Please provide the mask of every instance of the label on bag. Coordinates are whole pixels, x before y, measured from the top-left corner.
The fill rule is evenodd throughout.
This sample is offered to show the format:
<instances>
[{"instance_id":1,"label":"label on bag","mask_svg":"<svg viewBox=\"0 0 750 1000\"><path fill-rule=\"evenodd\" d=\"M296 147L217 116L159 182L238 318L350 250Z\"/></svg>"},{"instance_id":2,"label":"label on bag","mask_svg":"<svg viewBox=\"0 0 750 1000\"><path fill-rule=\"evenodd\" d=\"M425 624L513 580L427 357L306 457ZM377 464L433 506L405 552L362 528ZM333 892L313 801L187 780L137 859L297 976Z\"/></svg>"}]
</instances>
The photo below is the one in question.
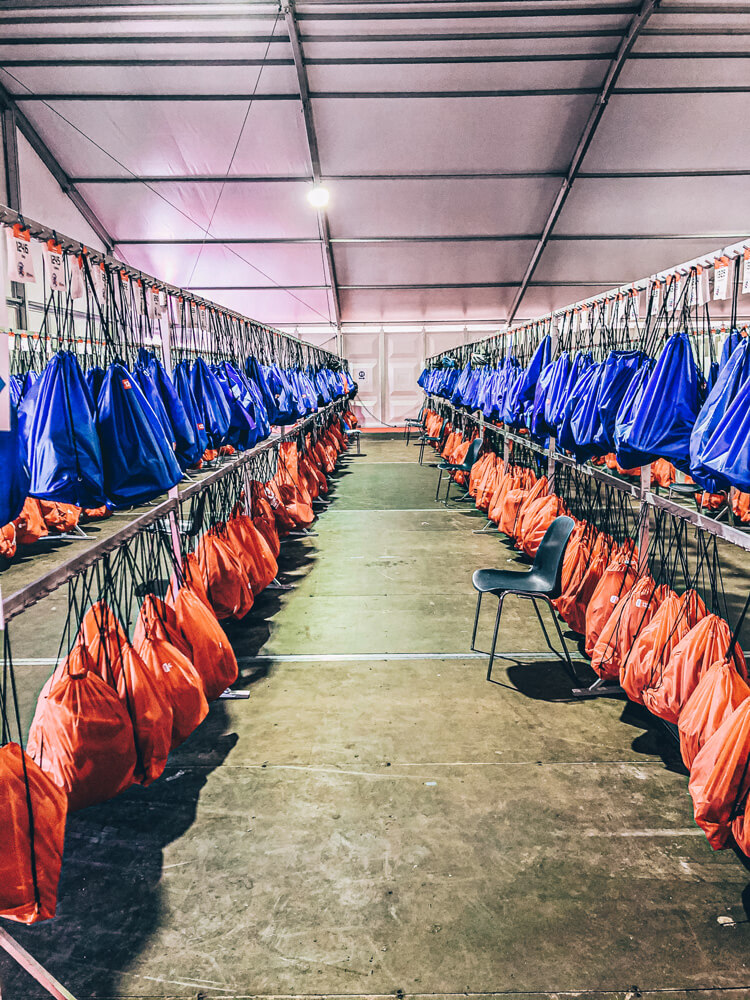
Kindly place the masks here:
<instances>
[{"instance_id":1,"label":"label on bag","mask_svg":"<svg viewBox=\"0 0 750 1000\"><path fill-rule=\"evenodd\" d=\"M743 270L741 291L744 294L750 293L750 247L744 250L743 259Z\"/></svg>"},{"instance_id":2,"label":"label on bag","mask_svg":"<svg viewBox=\"0 0 750 1000\"><path fill-rule=\"evenodd\" d=\"M723 256L714 261L714 281L713 300L724 300L728 298L729 284L729 257Z\"/></svg>"},{"instance_id":3,"label":"label on bag","mask_svg":"<svg viewBox=\"0 0 750 1000\"><path fill-rule=\"evenodd\" d=\"M91 267L90 273L93 287L100 305L103 305L105 297L105 265L101 261L98 265Z\"/></svg>"},{"instance_id":4,"label":"label on bag","mask_svg":"<svg viewBox=\"0 0 750 1000\"><path fill-rule=\"evenodd\" d=\"M33 259L31 249L31 239L29 230L24 230L18 222L11 228L6 228L6 239L8 262L8 275L10 280L23 283L33 283L35 279Z\"/></svg>"},{"instance_id":5,"label":"label on bag","mask_svg":"<svg viewBox=\"0 0 750 1000\"><path fill-rule=\"evenodd\" d=\"M64 291L66 288L66 282L64 262L64 257L61 246L55 243L54 239L49 239L43 249L43 255L50 288L54 291Z\"/></svg>"}]
</instances>

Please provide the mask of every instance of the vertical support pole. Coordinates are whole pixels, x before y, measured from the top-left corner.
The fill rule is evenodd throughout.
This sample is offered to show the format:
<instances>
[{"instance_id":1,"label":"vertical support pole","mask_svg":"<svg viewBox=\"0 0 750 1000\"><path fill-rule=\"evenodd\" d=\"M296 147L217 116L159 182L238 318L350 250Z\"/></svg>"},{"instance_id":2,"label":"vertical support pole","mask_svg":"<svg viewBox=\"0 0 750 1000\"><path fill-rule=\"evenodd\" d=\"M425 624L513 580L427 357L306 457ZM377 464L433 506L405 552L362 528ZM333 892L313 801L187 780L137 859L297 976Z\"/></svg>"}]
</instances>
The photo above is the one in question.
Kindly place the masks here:
<instances>
[{"instance_id":1,"label":"vertical support pole","mask_svg":"<svg viewBox=\"0 0 750 1000\"><path fill-rule=\"evenodd\" d=\"M175 500L177 504L176 509L170 512L169 517L171 541L176 566L181 570L183 566L180 530L178 515L180 510L179 503L179 489L176 485L168 491L169 499ZM161 340L162 362L166 372L171 380L173 371L171 355L171 311L169 307L169 296L161 325ZM178 584L175 574L173 586L176 592Z\"/></svg>"},{"instance_id":2,"label":"vertical support pole","mask_svg":"<svg viewBox=\"0 0 750 1000\"><path fill-rule=\"evenodd\" d=\"M554 435L551 435L549 439L548 457L547 466L547 476L550 489L553 488L555 472L555 451L556 439Z\"/></svg>"},{"instance_id":3,"label":"vertical support pole","mask_svg":"<svg viewBox=\"0 0 750 1000\"><path fill-rule=\"evenodd\" d=\"M19 213L22 211L21 204L20 172L18 154L16 112L14 107L2 109L1 116L3 156L3 162L7 203L8 207ZM26 291L24 283L10 282L11 297L14 301L16 313L16 329L26 330L28 326L26 303Z\"/></svg>"},{"instance_id":4,"label":"vertical support pole","mask_svg":"<svg viewBox=\"0 0 750 1000\"><path fill-rule=\"evenodd\" d=\"M510 458L510 441L508 436L505 433L503 436L503 458L505 467L507 468Z\"/></svg>"},{"instance_id":5,"label":"vertical support pole","mask_svg":"<svg viewBox=\"0 0 750 1000\"><path fill-rule=\"evenodd\" d=\"M639 552L639 572L643 571L647 565L650 530L650 506L647 501L646 494L650 491L651 483L651 465L647 464L641 467L640 488L640 507Z\"/></svg>"},{"instance_id":6,"label":"vertical support pole","mask_svg":"<svg viewBox=\"0 0 750 1000\"><path fill-rule=\"evenodd\" d=\"M386 420L387 376L386 364L387 366L386 337L385 331L381 328L379 339L379 343L380 383L379 387L380 409L380 419L382 424L387 424Z\"/></svg>"}]
</instances>

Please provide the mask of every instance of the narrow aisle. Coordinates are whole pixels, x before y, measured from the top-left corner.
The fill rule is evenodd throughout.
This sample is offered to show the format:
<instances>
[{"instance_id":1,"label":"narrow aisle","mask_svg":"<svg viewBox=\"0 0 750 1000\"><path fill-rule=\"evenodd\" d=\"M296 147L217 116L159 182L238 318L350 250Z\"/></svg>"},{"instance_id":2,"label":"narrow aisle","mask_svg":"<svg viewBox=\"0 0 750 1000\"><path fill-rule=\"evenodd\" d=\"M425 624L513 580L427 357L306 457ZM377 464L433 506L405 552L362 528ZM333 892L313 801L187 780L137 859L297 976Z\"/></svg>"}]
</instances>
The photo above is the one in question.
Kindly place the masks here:
<instances>
[{"instance_id":1,"label":"narrow aisle","mask_svg":"<svg viewBox=\"0 0 750 1000\"><path fill-rule=\"evenodd\" d=\"M217 703L201 731L174 755L165 778L150 790L136 789L107 806L73 820L81 850L70 853L66 878L90 869L90 891L64 895L63 919L54 930L36 934L36 952L57 974L91 967L92 997L358 996L488 994L545 999L575 991L600 991L615 1000L637 995L688 1000L687 989L707 990L702 998L748 996L750 928L741 900L749 877L732 852L713 854L695 825L677 755L639 711L614 699L568 704L563 668L544 660L538 624L510 604L498 648L537 652L537 662L496 667L499 684L486 684L484 659L467 654L475 602L469 575L478 566L517 560L501 536L471 534L483 522L477 513L434 505L436 470L416 465L416 449L375 436L336 475L335 499L315 525L318 535L285 544L283 570L297 588L259 598L252 629L235 630L241 668L266 672L251 684L249 700ZM119 971L106 989L96 970L110 954ZM481 633L486 637L493 611L489 604Z\"/></svg>"}]
</instances>

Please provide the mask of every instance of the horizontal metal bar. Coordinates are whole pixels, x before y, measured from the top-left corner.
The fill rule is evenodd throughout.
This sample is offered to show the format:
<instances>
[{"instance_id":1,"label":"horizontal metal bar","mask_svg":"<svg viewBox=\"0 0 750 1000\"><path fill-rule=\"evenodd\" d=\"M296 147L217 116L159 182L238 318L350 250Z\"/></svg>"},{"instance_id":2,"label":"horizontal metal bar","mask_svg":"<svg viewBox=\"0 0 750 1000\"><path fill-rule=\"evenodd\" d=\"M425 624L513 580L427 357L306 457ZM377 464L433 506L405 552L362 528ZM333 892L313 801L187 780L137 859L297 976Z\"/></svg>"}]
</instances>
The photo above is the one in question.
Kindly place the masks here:
<instances>
[{"instance_id":1,"label":"horizontal metal bar","mask_svg":"<svg viewBox=\"0 0 750 1000\"><path fill-rule=\"evenodd\" d=\"M205 292L228 291L277 291L281 290L288 291L325 290L331 287L327 284L283 285L276 284L274 285L232 285L216 286L196 284L184 286L189 291Z\"/></svg>"},{"instance_id":2,"label":"horizontal metal bar","mask_svg":"<svg viewBox=\"0 0 750 1000\"><path fill-rule=\"evenodd\" d=\"M573 458L555 450L554 457L555 462L575 469L580 472L632 496L636 499L640 499L640 489L638 485L631 483L597 467L579 463Z\"/></svg>"},{"instance_id":3,"label":"horizontal metal bar","mask_svg":"<svg viewBox=\"0 0 750 1000\"><path fill-rule=\"evenodd\" d=\"M364 237L331 237L331 244L359 245L399 243L410 244L453 243L493 243L535 241L539 238L539 234L497 234L390 236ZM151 239L122 237L114 240L115 246L146 245L200 245L204 244L231 245L247 244L252 245L317 244L321 242L317 237L234 237L228 238L214 237L206 239L194 238L155 238ZM552 234L549 242L606 242L629 241L720 241L741 239L743 234L726 234Z\"/></svg>"},{"instance_id":4,"label":"horizontal metal bar","mask_svg":"<svg viewBox=\"0 0 750 1000\"><path fill-rule=\"evenodd\" d=\"M609 51L566 53L488 54L464 55L355 57L307 58L307 66L360 66L498 64L561 62L594 62L610 60L615 52ZM214 68L270 66L291 66L295 63L289 58L270 58L265 60L256 58L175 58L94 57L90 58L27 58L2 60L2 66L10 68L53 67L57 68L76 67L210 67ZM736 50L694 51L647 51L630 53L630 60L650 61L655 60L729 60L750 58L750 53Z\"/></svg>"},{"instance_id":5,"label":"horizontal metal bar","mask_svg":"<svg viewBox=\"0 0 750 1000\"><path fill-rule=\"evenodd\" d=\"M86 92L43 92L31 94L12 94L16 103L41 102L93 102L124 101L136 103L143 102L189 102L282 101L299 100L299 93L180 93ZM310 92L310 98L314 100L447 99L474 99L523 97L593 95L599 92L597 87L572 87L568 88L537 88L490 90L381 91L326 91Z\"/></svg>"},{"instance_id":6,"label":"horizontal metal bar","mask_svg":"<svg viewBox=\"0 0 750 1000\"><path fill-rule=\"evenodd\" d=\"M181 102L252 102L296 101L300 99L296 92L282 93L266 93L224 94L216 93L198 94L142 93L112 93L42 92L33 94L19 93L12 93L13 100L19 104L25 103L56 102L62 101L87 103L92 102Z\"/></svg>"},{"instance_id":7,"label":"horizontal metal bar","mask_svg":"<svg viewBox=\"0 0 750 1000\"><path fill-rule=\"evenodd\" d=\"M162 175L117 176L85 176L69 178L72 184L100 184L219 183L223 184L260 183L312 183L310 175L292 175L232 174L227 176L212 174L184 174ZM534 179L554 179L566 176L563 170L512 171L408 173L373 174L369 173L345 174L325 174L320 177L323 182L356 182L466 180L471 182L489 180ZM750 176L750 168L681 168L677 169L647 170L580 171L577 180L598 179L672 179L700 177Z\"/></svg>"},{"instance_id":8,"label":"horizontal metal bar","mask_svg":"<svg viewBox=\"0 0 750 1000\"><path fill-rule=\"evenodd\" d=\"M690 510L679 504L646 490L645 501L652 506L660 508L671 514L689 522L697 527L733 544L746 551L750 552L750 535L730 525L719 522L712 518L698 512Z\"/></svg>"},{"instance_id":9,"label":"horizontal metal bar","mask_svg":"<svg viewBox=\"0 0 750 1000\"><path fill-rule=\"evenodd\" d=\"M402 20L448 20L461 19L550 16L579 17L626 15L635 13L639 6L631 4L623 5L574 6L568 2L553 6L538 8L518 4L511 8L494 7L490 9L474 10L444 10L440 11L417 9L395 11L391 10L380 11L352 10L344 13L315 11L299 14L299 21Z\"/></svg>"},{"instance_id":10,"label":"horizontal metal bar","mask_svg":"<svg viewBox=\"0 0 750 1000\"><path fill-rule=\"evenodd\" d=\"M475 281L469 282L391 283L349 284L338 284L339 289L356 291L375 290L424 290L490 288L514 288L518 286L518 281ZM591 281L586 279L579 281L547 281L531 282L529 287L578 287L607 288L616 283L609 281ZM195 285L186 287L190 290L198 290L204 292L231 291L254 291L277 290L279 286L239 285L211 286ZM329 288L329 285L308 285L306 286L283 286L286 290L317 290Z\"/></svg>"},{"instance_id":11,"label":"horizontal metal bar","mask_svg":"<svg viewBox=\"0 0 750 1000\"><path fill-rule=\"evenodd\" d=\"M341 43L346 44L367 42L408 43L414 42L527 40L559 38L574 39L584 39L623 36L623 29L546 29L519 31L468 32L451 31L427 33L423 32L376 34L303 34L302 43ZM262 43L289 44L288 38L284 36L238 34L214 35L164 35L160 33L149 34L96 36L86 35L51 36L47 35L27 36L14 36L0 40L0 47L8 45L44 46L95 45L115 45L166 44L203 44L208 45Z\"/></svg>"},{"instance_id":12,"label":"horizontal metal bar","mask_svg":"<svg viewBox=\"0 0 750 1000\"><path fill-rule=\"evenodd\" d=\"M461 20L547 17L563 16L567 17L628 15L636 11L638 6L628 5L575 6L561 3L550 7L537 8L520 5L510 8L440 10L426 9L398 10L378 10L356 9L356 5L346 12L317 10L299 13L297 20L310 22L436 20ZM239 11L209 11L195 10L187 12L134 10L116 14L118 20L161 21L273 20L273 9L270 4L268 12L246 9ZM67 24L100 23L102 16L95 14L67 13L49 13L43 18L45 22ZM39 23L41 17L18 13L2 16L2 23L27 25Z\"/></svg>"}]
</instances>

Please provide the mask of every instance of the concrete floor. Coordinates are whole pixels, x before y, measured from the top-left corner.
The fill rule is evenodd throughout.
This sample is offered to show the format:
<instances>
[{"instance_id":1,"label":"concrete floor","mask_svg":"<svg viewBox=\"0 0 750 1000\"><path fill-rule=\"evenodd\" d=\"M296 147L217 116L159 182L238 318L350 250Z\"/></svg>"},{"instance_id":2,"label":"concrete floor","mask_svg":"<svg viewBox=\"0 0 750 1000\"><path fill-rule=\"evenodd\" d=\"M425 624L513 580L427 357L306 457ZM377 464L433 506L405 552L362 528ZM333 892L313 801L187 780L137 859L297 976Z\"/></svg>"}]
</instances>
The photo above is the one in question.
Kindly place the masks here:
<instances>
[{"instance_id":1,"label":"concrete floor","mask_svg":"<svg viewBox=\"0 0 750 1000\"><path fill-rule=\"evenodd\" d=\"M591 1000L750 998L750 876L734 852L713 853L696 827L676 747L645 712L616 699L571 704L562 667L546 660L537 624L522 606L508 604L498 648L536 654L532 662L501 664L488 685L482 658L468 653L474 603L469 574L478 565L505 565L518 559L499 535L472 535L483 520L472 510L452 512L434 504L435 470L416 466L416 449L380 437L362 442L365 455L347 460L337 478L336 499L318 521L318 537L285 543L282 566L295 591L263 595L248 619L231 630L250 700L214 703L207 721L171 759L165 776L148 790L134 788L113 802L70 817L57 919L29 929L3 924L80 999L98 998L474 996L537 1000L583 995ZM14 644L28 659L55 655L54 627L35 611L14 622ZM47 995L0 957L2 1000L36 1000ZM27 717L50 666L23 663L18 669ZM483 627L484 642L494 613L489 601Z\"/></svg>"}]
</instances>

